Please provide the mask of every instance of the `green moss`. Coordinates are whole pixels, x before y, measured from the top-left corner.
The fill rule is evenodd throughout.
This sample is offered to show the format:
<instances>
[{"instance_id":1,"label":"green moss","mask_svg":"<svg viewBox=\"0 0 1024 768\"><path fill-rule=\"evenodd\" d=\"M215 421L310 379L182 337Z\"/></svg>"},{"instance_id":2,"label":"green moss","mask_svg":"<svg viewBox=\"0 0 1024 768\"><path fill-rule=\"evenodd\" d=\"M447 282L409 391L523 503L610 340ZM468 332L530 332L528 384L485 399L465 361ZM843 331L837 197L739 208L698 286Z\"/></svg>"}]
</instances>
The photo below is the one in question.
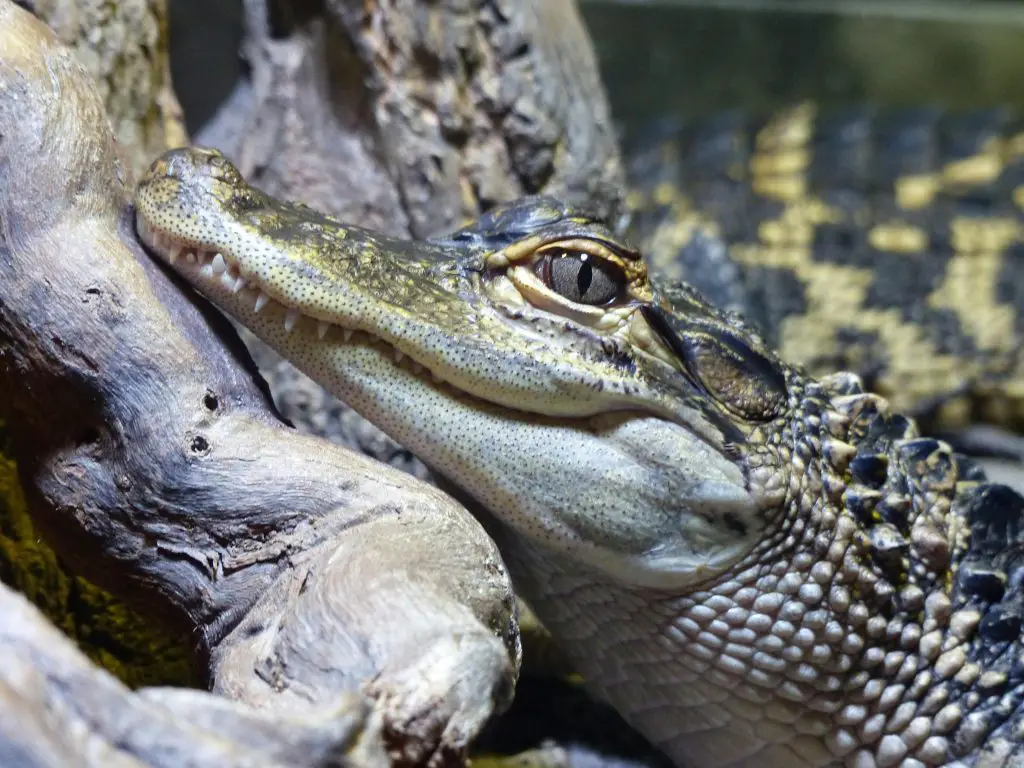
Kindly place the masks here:
<instances>
[{"instance_id":1,"label":"green moss","mask_svg":"<svg viewBox=\"0 0 1024 768\"><path fill-rule=\"evenodd\" d=\"M184 644L162 634L113 596L67 570L49 547L44 544L34 530L19 483L6 432L0 422L0 580L27 596L52 622L74 640L93 661L110 671L131 687L147 685L189 685L194 683Z\"/></svg>"}]
</instances>

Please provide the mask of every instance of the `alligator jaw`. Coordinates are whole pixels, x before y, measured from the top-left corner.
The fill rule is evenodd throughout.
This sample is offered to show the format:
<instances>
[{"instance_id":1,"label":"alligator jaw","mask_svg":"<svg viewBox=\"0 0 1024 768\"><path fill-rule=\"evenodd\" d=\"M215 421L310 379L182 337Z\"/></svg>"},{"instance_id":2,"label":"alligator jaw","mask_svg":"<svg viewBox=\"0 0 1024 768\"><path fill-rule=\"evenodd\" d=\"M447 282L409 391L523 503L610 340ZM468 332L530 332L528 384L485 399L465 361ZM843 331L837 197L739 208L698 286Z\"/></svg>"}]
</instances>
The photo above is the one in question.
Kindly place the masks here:
<instances>
[{"instance_id":1,"label":"alligator jaw","mask_svg":"<svg viewBox=\"0 0 1024 768\"><path fill-rule=\"evenodd\" d=\"M173 267L194 287L261 337L290 336L301 346L315 343L337 347L347 345L376 350L383 359L390 358L394 365L407 368L412 374L420 376L428 372L433 382L442 383L441 377L385 340L363 330L338 323L336 318L330 321L309 316L273 295L250 273L245 273L244 268L232 254L205 249L199 245L158 233L140 213L136 215L136 228L142 242L153 252Z\"/></svg>"},{"instance_id":2,"label":"alligator jaw","mask_svg":"<svg viewBox=\"0 0 1024 768\"><path fill-rule=\"evenodd\" d=\"M741 435L675 366L675 352L645 353L661 344L656 331L635 335L636 326L645 327L646 272L623 252L622 270L638 293L608 310L582 313L611 323L588 328L551 308L510 301L491 289L508 268L530 283L521 261L546 243L593 243L599 253L613 239L598 225L549 199L523 201L439 242L398 240L343 223L301 205L275 200L248 184L218 152L183 148L159 157L135 190L136 220L140 238L198 290L312 378L472 495L489 513L527 538L609 574L617 582L672 589L704 582L727 569L748 550L764 523L734 450ZM413 369L414 361L430 369L442 382ZM691 303L698 321L708 314L700 303Z\"/></svg>"},{"instance_id":3,"label":"alligator jaw","mask_svg":"<svg viewBox=\"0 0 1024 768\"><path fill-rule=\"evenodd\" d=\"M136 226L144 243L176 269L190 283L316 381L448 477L457 478L492 513L522 533L572 551L598 569L614 572L617 580L663 588L712 577L742 554L750 542L703 522L713 509L724 518L752 520L757 513L738 469L684 428L653 416L625 411L576 421L571 427L566 421L512 411L475 398L450 385L428 381L407 357L396 363L393 347L368 333L332 325L321 339L315 321L305 316L291 321L286 305L268 298L256 313L256 300L264 295L220 254L204 250L159 235L139 216ZM587 506L608 504L638 511L637 520L612 534L600 527L588 530ZM699 484L679 486L656 481L661 463L671 459L687 466L691 474L703 476ZM622 474L620 497L606 500L599 487L585 487L587 479L602 464L607 475ZM686 508L686 493L699 513L682 526L677 519ZM642 510L667 508L677 510L646 520ZM531 503L526 484L549 489ZM565 462L567 456L591 457L584 462ZM553 514L538 505L552 503L560 508ZM644 483L629 478L633 473L651 478ZM509 455L517 456L515 471L508 468ZM759 527L751 522L749 536Z\"/></svg>"}]
</instances>

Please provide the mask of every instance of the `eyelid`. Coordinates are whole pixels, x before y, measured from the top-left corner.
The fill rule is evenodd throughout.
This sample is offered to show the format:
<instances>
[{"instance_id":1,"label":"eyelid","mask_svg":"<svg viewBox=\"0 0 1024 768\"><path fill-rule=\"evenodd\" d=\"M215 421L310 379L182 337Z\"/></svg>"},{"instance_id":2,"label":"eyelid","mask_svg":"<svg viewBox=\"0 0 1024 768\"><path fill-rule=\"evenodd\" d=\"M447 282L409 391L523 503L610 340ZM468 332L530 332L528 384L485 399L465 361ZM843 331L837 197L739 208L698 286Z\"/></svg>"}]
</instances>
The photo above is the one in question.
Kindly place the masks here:
<instances>
[{"instance_id":1,"label":"eyelid","mask_svg":"<svg viewBox=\"0 0 1024 768\"><path fill-rule=\"evenodd\" d=\"M490 269L505 270L512 264L533 264L553 250L575 250L591 254L621 269L627 285L627 295L633 299L648 302L653 299L648 277L646 264L639 254L628 249L620 250L617 245L608 243L598 238L582 236L548 239L541 235L535 235L484 255L484 266Z\"/></svg>"},{"instance_id":2,"label":"eyelid","mask_svg":"<svg viewBox=\"0 0 1024 768\"><path fill-rule=\"evenodd\" d=\"M623 259L612 250L598 241L578 238L550 242L534 250L534 261L538 260L552 252L576 252L597 258L619 269L623 274L623 278L627 280L628 274L624 266Z\"/></svg>"},{"instance_id":3,"label":"eyelid","mask_svg":"<svg viewBox=\"0 0 1024 768\"><path fill-rule=\"evenodd\" d=\"M512 267L506 275L531 304L540 309L561 314L583 325L594 326L604 318L606 307L599 307L572 302L553 291L535 274L532 265L530 267L520 266Z\"/></svg>"}]
</instances>

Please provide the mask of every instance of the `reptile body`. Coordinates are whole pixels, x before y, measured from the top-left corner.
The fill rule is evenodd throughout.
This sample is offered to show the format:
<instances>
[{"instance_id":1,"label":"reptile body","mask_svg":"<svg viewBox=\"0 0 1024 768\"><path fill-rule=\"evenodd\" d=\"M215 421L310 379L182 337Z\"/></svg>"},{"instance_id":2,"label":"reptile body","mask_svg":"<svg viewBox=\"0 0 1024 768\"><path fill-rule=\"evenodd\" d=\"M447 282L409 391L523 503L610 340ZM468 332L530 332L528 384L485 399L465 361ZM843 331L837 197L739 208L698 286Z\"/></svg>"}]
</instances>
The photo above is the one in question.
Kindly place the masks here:
<instances>
[{"instance_id":1,"label":"reptile body","mask_svg":"<svg viewBox=\"0 0 1024 768\"><path fill-rule=\"evenodd\" d=\"M337 221L304 206L277 201L254 188L216 151L175 150L156 161L136 191L139 236L201 292L454 483L487 521L522 592L592 689L681 766L959 765L1010 766L1024 762L1024 665L1022 658L1024 499L990 482L943 442L919 436L917 426L847 373L815 378L782 359L750 324L711 305L688 285L650 278L640 254L603 225L550 198L525 199L496 209L466 229L426 242L396 240Z\"/></svg>"},{"instance_id":2,"label":"reptile body","mask_svg":"<svg viewBox=\"0 0 1024 768\"><path fill-rule=\"evenodd\" d=\"M861 375L867 386L932 427L953 431L982 420L1020 431L1024 424L1024 360L1022 356L1024 289L1024 135L1008 111L998 109L951 113L937 109L879 110L868 108L820 109L805 103L761 121L738 111L688 123L667 121L637 137L630 154L632 233L656 273L693 284L716 305L741 312L789 362L805 365L814 376L847 369Z\"/></svg>"}]
</instances>

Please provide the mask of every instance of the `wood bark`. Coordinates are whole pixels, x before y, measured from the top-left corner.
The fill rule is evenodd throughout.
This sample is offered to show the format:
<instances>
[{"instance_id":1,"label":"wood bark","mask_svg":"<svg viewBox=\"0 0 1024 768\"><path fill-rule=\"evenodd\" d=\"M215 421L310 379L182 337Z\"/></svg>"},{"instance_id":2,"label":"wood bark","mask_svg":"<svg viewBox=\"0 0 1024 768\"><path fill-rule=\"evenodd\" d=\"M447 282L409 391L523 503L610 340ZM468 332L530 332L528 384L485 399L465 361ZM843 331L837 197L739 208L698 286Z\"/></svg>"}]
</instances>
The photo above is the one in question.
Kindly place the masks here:
<instances>
[{"instance_id":1,"label":"wood bark","mask_svg":"<svg viewBox=\"0 0 1024 768\"><path fill-rule=\"evenodd\" d=\"M7 0L0 0L0 409L36 525L71 569L122 597L173 633L187 636L196 665L213 693L154 688L133 694L88 663L7 589L0 593L1 641L14 663L0 680L0 738L15 764L239 764L260 755L255 764L440 763L460 760L471 737L511 698L520 652L511 587L497 551L477 523L445 494L364 457L286 427L232 327L144 254L134 235L128 196L138 158L179 135L180 117L166 97L158 111L161 135L130 134L127 147L115 145L106 120L120 86L97 93L95 65L87 68L35 20ZM501 198L550 190L612 211L621 185L615 144L586 36L570 3L352 2L322 5L247 6L252 79L227 109L236 126L221 143L264 188L390 231L418 235L447 228ZM140 728L138 740L123 735L125 716Z\"/></svg>"},{"instance_id":2,"label":"wood bark","mask_svg":"<svg viewBox=\"0 0 1024 768\"><path fill-rule=\"evenodd\" d=\"M340 696L335 709L318 718L288 719L199 691L157 687L133 693L108 673L97 668L26 599L0 583L0 647L5 662L0 666L0 764L8 768L36 768L92 766L107 768L214 766L226 768L317 766L380 766L388 764L378 745L365 731L370 708L356 693Z\"/></svg>"},{"instance_id":3,"label":"wood bark","mask_svg":"<svg viewBox=\"0 0 1024 768\"><path fill-rule=\"evenodd\" d=\"M74 639L88 655L131 686L194 683L196 676L182 640L156 628L114 596L69 569L38 534L26 508L8 440L9 427L0 421L0 524L0 580L27 595L64 632ZM113 4L100 0L29 0L19 3L44 20L87 70L102 100L124 164L136 172L143 170L157 153L187 140L180 110L169 79L167 9L164 0L127 0Z\"/></svg>"},{"instance_id":4,"label":"wood bark","mask_svg":"<svg viewBox=\"0 0 1024 768\"><path fill-rule=\"evenodd\" d=\"M101 101L84 69L44 26L11 3L0 4L0 133L3 137L0 191L0 414L8 425L34 520L54 547L76 571L127 598L150 616L189 636L215 693L230 696L281 727L299 717L331 722L355 719L357 732L385 742L393 761L455 760L491 713L509 702L520 658L511 587L496 549L470 515L442 493L357 454L290 430L277 419L247 357L229 326L143 253L134 236L123 165L118 158ZM70 716L77 727L44 731L21 746L41 750L25 758L50 763L46 734L58 733L86 764L104 764L95 747L130 755L115 718L98 720L84 699ZM235 710L208 694L177 714L178 748L194 764L213 764L201 749L204 724L219 734ZM42 728L67 709L27 684L14 687L0 716L18 734L24 720ZM29 652L28 667L12 675L41 675L61 691L66 665L38 666ZM348 694L365 695L377 716L366 720L354 704L339 708ZM160 720L129 700L165 745L170 738ZM4 614L5 626L34 618L12 609ZM351 727L334 750L348 750ZM67 694L78 700L91 684ZM89 667L98 691L104 679Z\"/></svg>"}]
</instances>

